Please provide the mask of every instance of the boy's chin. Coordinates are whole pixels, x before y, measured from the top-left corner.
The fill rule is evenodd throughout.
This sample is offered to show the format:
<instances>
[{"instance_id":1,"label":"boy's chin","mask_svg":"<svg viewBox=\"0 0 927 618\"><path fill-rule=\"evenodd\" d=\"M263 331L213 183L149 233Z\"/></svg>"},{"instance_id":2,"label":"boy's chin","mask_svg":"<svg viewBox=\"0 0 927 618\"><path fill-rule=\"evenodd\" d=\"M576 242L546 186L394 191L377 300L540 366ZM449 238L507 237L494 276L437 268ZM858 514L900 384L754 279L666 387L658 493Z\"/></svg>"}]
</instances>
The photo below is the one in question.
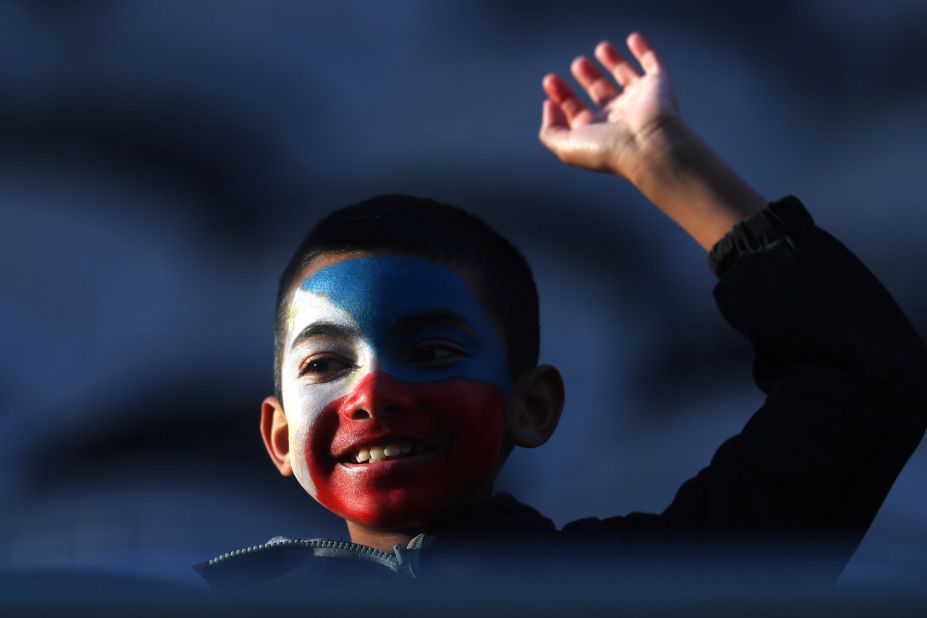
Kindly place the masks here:
<instances>
[{"instance_id":1,"label":"boy's chin","mask_svg":"<svg viewBox=\"0 0 927 618\"><path fill-rule=\"evenodd\" d=\"M347 522L367 528L382 531L404 532L414 535L424 531L445 519L449 514L442 512L438 512L430 514L417 513L411 514L404 511L394 512L390 511L379 513L372 517L362 513L359 518L357 514L347 513L335 513Z\"/></svg>"},{"instance_id":2,"label":"boy's chin","mask_svg":"<svg viewBox=\"0 0 927 618\"><path fill-rule=\"evenodd\" d=\"M330 505L319 499L321 504L343 519L356 524L376 529L408 532L415 533L422 532L450 518L471 504L478 501L488 492L478 491L463 495L449 492L447 488L417 488L413 489L395 489L382 492L378 495L352 496Z\"/></svg>"}]
</instances>

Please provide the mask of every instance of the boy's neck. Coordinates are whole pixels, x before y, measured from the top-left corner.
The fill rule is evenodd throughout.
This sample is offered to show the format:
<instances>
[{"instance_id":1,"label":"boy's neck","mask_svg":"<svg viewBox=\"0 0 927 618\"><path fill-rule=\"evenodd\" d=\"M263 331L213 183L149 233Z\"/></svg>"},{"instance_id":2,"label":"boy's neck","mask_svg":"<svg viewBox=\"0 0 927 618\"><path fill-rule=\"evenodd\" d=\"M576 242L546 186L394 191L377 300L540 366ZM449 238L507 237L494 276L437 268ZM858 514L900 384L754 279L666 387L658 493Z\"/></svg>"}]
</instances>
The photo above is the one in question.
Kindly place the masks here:
<instances>
[{"instance_id":1,"label":"boy's neck","mask_svg":"<svg viewBox=\"0 0 927 618\"><path fill-rule=\"evenodd\" d=\"M351 541L360 544L375 548L385 552L392 553L394 550L394 545L398 544L405 548L414 535L405 532L370 528L356 522L346 521Z\"/></svg>"}]
</instances>

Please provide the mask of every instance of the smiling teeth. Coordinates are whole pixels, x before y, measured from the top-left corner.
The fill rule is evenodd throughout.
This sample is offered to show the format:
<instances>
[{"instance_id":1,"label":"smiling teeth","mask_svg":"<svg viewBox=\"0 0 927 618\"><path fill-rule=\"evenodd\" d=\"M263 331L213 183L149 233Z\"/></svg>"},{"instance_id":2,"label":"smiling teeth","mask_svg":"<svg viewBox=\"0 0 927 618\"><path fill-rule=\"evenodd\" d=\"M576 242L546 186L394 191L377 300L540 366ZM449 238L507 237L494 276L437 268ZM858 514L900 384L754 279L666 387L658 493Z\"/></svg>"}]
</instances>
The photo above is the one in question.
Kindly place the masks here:
<instances>
[{"instance_id":1,"label":"smiling teeth","mask_svg":"<svg viewBox=\"0 0 927 618\"><path fill-rule=\"evenodd\" d=\"M380 447L378 446L360 449L355 457L356 463L363 463L367 462L372 463L380 461L386 458L409 454L413 452L413 447L408 443L395 443ZM414 450L419 453L424 450L423 446Z\"/></svg>"},{"instance_id":2,"label":"smiling teeth","mask_svg":"<svg viewBox=\"0 0 927 618\"><path fill-rule=\"evenodd\" d=\"M401 448L397 445L386 446L383 450L383 454L388 457L397 455L401 453Z\"/></svg>"}]
</instances>

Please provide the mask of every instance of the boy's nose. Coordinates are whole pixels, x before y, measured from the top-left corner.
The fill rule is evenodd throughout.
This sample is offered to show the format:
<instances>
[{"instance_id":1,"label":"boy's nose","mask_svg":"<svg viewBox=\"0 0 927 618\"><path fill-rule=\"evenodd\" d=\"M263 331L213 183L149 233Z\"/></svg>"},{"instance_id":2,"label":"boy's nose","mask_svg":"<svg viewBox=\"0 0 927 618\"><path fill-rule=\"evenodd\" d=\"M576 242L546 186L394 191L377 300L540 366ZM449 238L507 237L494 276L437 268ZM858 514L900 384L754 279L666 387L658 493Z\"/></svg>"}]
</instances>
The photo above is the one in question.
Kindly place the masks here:
<instances>
[{"instance_id":1,"label":"boy's nose","mask_svg":"<svg viewBox=\"0 0 927 618\"><path fill-rule=\"evenodd\" d=\"M409 385L397 381L384 372L373 372L364 377L355 389L345 400L341 407L340 412L343 417L353 420L386 419L410 408L413 398Z\"/></svg>"}]
</instances>

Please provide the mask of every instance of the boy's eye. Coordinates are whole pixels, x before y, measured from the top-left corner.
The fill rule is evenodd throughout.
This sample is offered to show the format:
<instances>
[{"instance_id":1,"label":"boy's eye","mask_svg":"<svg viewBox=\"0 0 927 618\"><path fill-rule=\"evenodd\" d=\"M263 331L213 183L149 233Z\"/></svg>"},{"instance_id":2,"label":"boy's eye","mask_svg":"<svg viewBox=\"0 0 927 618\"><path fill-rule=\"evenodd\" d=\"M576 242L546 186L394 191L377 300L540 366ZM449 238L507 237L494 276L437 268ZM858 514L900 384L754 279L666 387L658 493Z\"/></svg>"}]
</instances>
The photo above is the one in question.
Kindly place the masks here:
<instances>
[{"instance_id":1,"label":"boy's eye","mask_svg":"<svg viewBox=\"0 0 927 618\"><path fill-rule=\"evenodd\" d=\"M457 344L446 340L439 341L428 341L417 344L410 351L408 358L408 362L419 366L430 367L441 367L450 365L462 357L469 356L463 348Z\"/></svg>"},{"instance_id":2,"label":"boy's eye","mask_svg":"<svg viewBox=\"0 0 927 618\"><path fill-rule=\"evenodd\" d=\"M299 372L300 377L305 377L312 382L326 382L335 379L351 369L355 368L354 363L340 356L329 354L319 355L308 358L300 367Z\"/></svg>"}]
</instances>

